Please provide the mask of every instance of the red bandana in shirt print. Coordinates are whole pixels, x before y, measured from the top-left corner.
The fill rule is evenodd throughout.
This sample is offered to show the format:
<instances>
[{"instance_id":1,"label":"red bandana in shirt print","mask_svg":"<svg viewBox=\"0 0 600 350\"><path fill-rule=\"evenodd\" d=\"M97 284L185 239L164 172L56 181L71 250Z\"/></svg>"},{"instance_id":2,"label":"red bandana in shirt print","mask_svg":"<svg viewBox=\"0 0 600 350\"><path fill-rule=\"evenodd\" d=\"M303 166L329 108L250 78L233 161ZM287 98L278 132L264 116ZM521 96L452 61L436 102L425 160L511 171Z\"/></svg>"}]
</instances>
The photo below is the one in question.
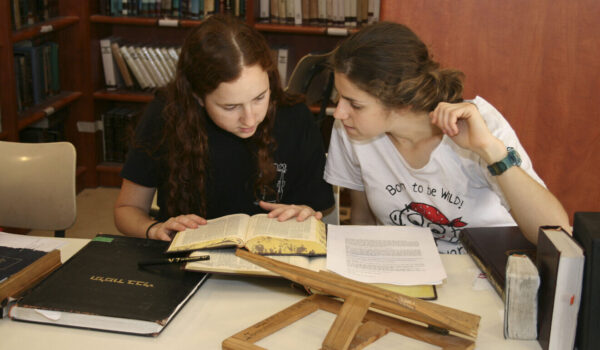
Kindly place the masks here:
<instances>
[{"instance_id":1,"label":"red bandana in shirt print","mask_svg":"<svg viewBox=\"0 0 600 350\"><path fill-rule=\"evenodd\" d=\"M391 213L390 217L395 224L400 225L410 225L430 228L435 238L451 242L457 242L460 230L468 224L457 218L450 220L439 210L435 207L431 205L423 203L411 202L402 210L396 210Z\"/></svg>"}]
</instances>

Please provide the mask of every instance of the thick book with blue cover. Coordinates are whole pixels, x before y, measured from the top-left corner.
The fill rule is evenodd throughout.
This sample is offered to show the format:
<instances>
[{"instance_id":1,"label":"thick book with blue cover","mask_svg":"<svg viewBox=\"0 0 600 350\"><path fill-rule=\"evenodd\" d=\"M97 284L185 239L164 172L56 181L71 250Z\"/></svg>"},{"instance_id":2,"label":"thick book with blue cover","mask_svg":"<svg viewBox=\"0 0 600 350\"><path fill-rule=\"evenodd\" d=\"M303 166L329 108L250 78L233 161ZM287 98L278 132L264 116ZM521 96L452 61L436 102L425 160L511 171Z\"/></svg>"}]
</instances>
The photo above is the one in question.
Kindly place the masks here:
<instances>
[{"instance_id":1,"label":"thick book with blue cover","mask_svg":"<svg viewBox=\"0 0 600 350\"><path fill-rule=\"evenodd\" d=\"M138 261L161 258L168 246L168 242L149 240L124 236L98 235L63 265L30 291L10 309L9 316L15 320L136 334L157 336L162 330L195 292L206 278L207 274L184 271L179 264L160 265L143 268L138 267Z\"/></svg>"}]
</instances>

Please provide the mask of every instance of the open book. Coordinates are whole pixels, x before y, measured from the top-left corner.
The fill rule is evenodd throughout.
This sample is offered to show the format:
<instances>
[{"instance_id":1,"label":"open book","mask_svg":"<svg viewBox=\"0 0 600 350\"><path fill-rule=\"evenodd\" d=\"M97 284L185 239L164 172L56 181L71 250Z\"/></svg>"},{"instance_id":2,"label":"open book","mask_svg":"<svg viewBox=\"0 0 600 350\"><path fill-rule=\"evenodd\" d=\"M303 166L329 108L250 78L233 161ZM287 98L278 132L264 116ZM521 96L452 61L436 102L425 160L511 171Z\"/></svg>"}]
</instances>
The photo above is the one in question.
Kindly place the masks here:
<instances>
[{"instance_id":1,"label":"open book","mask_svg":"<svg viewBox=\"0 0 600 350\"><path fill-rule=\"evenodd\" d=\"M225 249L215 249L198 251L192 252L190 256L210 255L210 259L201 261L190 262L185 265L185 270L191 271L217 273L278 277L276 273L254 264L246 260L235 255L235 248L227 248ZM372 283L372 285L388 290L417 298L429 300L437 299L436 288L432 285L421 285L403 286L385 283ZM267 257L283 262L317 272L321 270L326 270L327 258L324 256L313 256L315 257L292 255L271 255Z\"/></svg>"},{"instance_id":2,"label":"open book","mask_svg":"<svg viewBox=\"0 0 600 350\"><path fill-rule=\"evenodd\" d=\"M187 229L176 234L167 252L176 252L225 247L231 246L244 247L255 254L288 255L303 255L310 256L326 254L326 227L324 223L312 216L299 223L295 218L280 223L277 219L268 218L267 214L258 214L251 216L244 214L233 214L211 220L195 229Z\"/></svg>"}]
</instances>

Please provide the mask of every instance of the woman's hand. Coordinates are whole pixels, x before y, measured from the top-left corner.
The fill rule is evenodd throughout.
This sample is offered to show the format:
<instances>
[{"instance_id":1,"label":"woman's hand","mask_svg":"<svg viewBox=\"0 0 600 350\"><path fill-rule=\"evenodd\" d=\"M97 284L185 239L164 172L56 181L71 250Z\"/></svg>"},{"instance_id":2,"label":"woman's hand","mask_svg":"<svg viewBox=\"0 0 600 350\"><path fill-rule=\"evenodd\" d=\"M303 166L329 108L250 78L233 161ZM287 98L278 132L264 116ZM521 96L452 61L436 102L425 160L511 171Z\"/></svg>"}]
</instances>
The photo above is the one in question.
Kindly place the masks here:
<instances>
[{"instance_id":1,"label":"woman's hand","mask_svg":"<svg viewBox=\"0 0 600 350\"><path fill-rule=\"evenodd\" d=\"M305 205L289 205L285 204L271 203L260 201L259 203L260 207L268 211L269 211L268 217L273 218L277 218L278 221L285 221L291 218L296 217L296 221L303 221L311 216L315 216L316 219L320 219L324 216L320 211L315 211L311 208Z\"/></svg>"},{"instance_id":2,"label":"woman's hand","mask_svg":"<svg viewBox=\"0 0 600 350\"><path fill-rule=\"evenodd\" d=\"M492 135L477 108L474 104L466 102L460 103L449 103L441 102L430 115L431 123L437 126L457 144L461 147L475 152L490 164L502 158L506 153L506 148L499 139Z\"/></svg>"},{"instance_id":3,"label":"woman's hand","mask_svg":"<svg viewBox=\"0 0 600 350\"><path fill-rule=\"evenodd\" d=\"M178 232L184 230L188 228L196 228L200 225L204 225L207 223L206 219L194 214L189 214L187 215L180 215L176 217L171 217L166 221L162 223L157 224L150 228L148 234L148 238L153 239L167 241L171 241L173 235Z\"/></svg>"}]
</instances>

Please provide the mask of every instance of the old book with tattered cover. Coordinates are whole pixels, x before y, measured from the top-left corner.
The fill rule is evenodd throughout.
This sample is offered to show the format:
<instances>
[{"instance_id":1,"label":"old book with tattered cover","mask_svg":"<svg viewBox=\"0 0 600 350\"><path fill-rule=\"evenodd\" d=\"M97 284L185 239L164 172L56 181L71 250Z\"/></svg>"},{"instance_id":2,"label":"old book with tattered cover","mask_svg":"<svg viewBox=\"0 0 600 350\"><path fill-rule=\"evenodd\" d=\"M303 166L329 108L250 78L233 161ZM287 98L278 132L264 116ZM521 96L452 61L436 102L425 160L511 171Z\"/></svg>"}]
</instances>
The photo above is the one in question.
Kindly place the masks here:
<instances>
[{"instance_id":1,"label":"old book with tattered cover","mask_svg":"<svg viewBox=\"0 0 600 350\"><path fill-rule=\"evenodd\" d=\"M270 218L265 214L256 214L252 216L245 214L233 214L209 220L206 225L199 225L196 229L189 228L176 234L169 247L168 252L178 252L228 247L243 247L254 253L264 255L299 255L314 256L326 254L326 227L324 223L312 216L300 222L293 218L286 221L281 222L274 218Z\"/></svg>"},{"instance_id":2,"label":"old book with tattered cover","mask_svg":"<svg viewBox=\"0 0 600 350\"><path fill-rule=\"evenodd\" d=\"M181 269L180 265L172 264L143 268L138 268L138 261L161 258L169 243L123 236L98 235L63 265L34 288L10 309L9 316L15 320L145 335L157 335L169 322L205 280L207 274L187 272Z\"/></svg>"},{"instance_id":3,"label":"old book with tattered cover","mask_svg":"<svg viewBox=\"0 0 600 350\"><path fill-rule=\"evenodd\" d=\"M505 226L503 227L480 227L466 228L461 231L460 239L467 252L482 271L486 273L488 279L500 296L504 299L505 274L508 258L511 254L517 253L526 255L535 261L536 246L529 242L525 237L517 226Z\"/></svg>"}]
</instances>

